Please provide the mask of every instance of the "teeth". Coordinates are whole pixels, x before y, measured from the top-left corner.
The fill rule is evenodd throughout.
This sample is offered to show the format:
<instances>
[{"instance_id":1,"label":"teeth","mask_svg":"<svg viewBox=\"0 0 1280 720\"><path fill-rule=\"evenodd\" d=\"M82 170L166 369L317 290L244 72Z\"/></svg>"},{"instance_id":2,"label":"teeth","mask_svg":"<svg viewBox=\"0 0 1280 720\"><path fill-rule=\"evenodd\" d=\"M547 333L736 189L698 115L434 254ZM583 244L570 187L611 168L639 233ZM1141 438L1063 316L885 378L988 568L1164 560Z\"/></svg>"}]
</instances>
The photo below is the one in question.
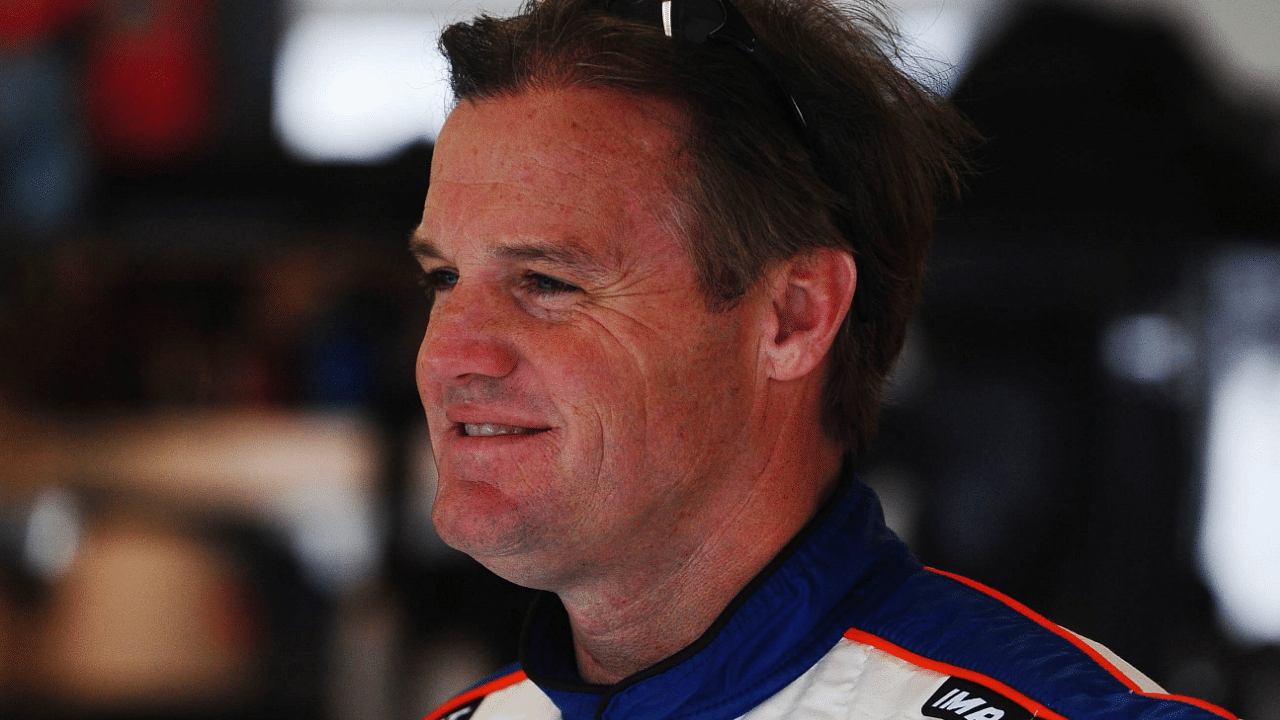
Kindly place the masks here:
<instances>
[{"instance_id":1,"label":"teeth","mask_svg":"<svg viewBox=\"0 0 1280 720\"><path fill-rule=\"evenodd\" d=\"M464 430L467 436L490 436L520 434L527 434L534 431L529 428L489 423L483 423L481 424L464 424Z\"/></svg>"}]
</instances>

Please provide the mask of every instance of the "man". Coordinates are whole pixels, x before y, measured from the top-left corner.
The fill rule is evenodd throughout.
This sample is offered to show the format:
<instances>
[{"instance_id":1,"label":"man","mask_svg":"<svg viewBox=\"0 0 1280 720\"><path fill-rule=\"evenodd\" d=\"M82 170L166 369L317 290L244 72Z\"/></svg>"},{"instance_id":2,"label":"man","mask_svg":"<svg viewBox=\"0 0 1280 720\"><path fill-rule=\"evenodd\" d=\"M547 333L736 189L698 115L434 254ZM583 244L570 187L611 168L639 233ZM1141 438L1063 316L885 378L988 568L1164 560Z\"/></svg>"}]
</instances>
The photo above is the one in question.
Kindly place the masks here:
<instances>
[{"instance_id":1,"label":"man","mask_svg":"<svg viewBox=\"0 0 1280 720\"><path fill-rule=\"evenodd\" d=\"M900 348L923 271L935 190L955 179L967 126L888 61L885 26L866 11L857 23L819 0L639 0L543 0L509 21L486 18L449 28L442 38L459 101L438 138L423 219L412 240L433 305L416 370L440 477L433 518L440 536L510 581L541 590L522 637L521 664L437 710L430 718L764 718L887 717L986 720L1019 717L1214 716L1215 709L1163 698L1150 681L1071 634L971 582L922 569L883 523L877 502L850 469L873 435L881 382Z\"/></svg>"}]
</instances>

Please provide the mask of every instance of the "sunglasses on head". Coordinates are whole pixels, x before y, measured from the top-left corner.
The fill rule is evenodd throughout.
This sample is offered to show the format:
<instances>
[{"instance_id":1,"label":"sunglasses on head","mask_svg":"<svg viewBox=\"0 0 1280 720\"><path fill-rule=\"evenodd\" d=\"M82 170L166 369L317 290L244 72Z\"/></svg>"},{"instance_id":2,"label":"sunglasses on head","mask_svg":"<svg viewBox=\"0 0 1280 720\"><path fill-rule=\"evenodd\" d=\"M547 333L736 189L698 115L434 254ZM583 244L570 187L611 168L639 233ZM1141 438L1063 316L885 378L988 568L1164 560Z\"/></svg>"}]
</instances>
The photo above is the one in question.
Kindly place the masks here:
<instances>
[{"instance_id":1,"label":"sunglasses on head","mask_svg":"<svg viewBox=\"0 0 1280 720\"><path fill-rule=\"evenodd\" d=\"M697 44L712 42L730 45L747 55L758 68L767 75L786 99L792 119L805 142L809 142L805 116L783 78L769 58L769 54L746 18L727 0L606 0L605 8L608 12L662 28L666 36Z\"/></svg>"}]
</instances>

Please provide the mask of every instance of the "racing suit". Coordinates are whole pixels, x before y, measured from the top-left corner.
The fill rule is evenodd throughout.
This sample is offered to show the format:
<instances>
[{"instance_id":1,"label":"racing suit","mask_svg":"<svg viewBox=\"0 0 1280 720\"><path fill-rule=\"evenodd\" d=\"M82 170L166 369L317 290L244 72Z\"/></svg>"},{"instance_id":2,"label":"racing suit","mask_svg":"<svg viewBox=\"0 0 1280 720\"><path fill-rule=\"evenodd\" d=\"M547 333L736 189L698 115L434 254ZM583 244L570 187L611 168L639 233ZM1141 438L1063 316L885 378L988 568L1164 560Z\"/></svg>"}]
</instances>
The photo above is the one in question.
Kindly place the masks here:
<instances>
[{"instance_id":1,"label":"racing suit","mask_svg":"<svg viewBox=\"0 0 1280 720\"><path fill-rule=\"evenodd\" d=\"M520 663L434 711L426 720L868 720L1021 720L1143 719L1218 720L1234 716L1203 701L1171 696L1108 651L1040 617L1021 604L966 579L922 567L884 523L878 500L869 488L846 476L835 496L751 583L745 587L697 641L673 656L610 687L585 683L577 674L567 615L555 594L543 593L535 600L522 635Z\"/></svg>"}]
</instances>

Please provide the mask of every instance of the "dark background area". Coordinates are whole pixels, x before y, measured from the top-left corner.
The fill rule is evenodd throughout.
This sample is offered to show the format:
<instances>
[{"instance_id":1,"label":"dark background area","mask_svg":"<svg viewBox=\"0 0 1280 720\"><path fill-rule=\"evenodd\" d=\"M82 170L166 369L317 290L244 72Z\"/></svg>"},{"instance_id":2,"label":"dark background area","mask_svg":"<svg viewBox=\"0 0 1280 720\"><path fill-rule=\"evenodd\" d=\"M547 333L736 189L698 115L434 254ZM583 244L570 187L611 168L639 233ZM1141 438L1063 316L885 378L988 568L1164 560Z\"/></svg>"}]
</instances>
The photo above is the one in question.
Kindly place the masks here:
<instances>
[{"instance_id":1,"label":"dark background area","mask_svg":"<svg viewBox=\"0 0 1280 720\"><path fill-rule=\"evenodd\" d=\"M411 371L426 312L405 245L426 191L431 148L422 144L376 165L316 165L290 158L270 133L272 57L286 14L279 2L23 0L0 26L0 468L0 714L16 717L416 717L438 696L512 660L526 594L435 544L425 525L422 421ZM1197 570L1195 549L1203 475L1215 282L1206 270L1233 256L1280 265L1280 113L1274 105L1227 94L1182 29L1140 17L1114 17L1064 3L1022 5L980 48L951 96L986 138L962 201L945 206L938 223L927 289L886 408L880 442L862 468L925 563L971 576L1112 649L1174 692L1199 696L1255 720L1280 717L1280 649L1234 640L1217 619L1215 599ZM65 465L66 448L104 459L120 425L139 422L166 439L189 419L241 422L263 415L289 429L317 417L360 418L380 449L370 489L375 560L356 582L320 582L282 525L207 492L186 496L182 477L154 487L97 464ZM1187 330L1191 357L1157 379L1124 373L1106 359L1107 339L1125 318L1155 315ZM71 507L84 529L71 564L54 574L36 572L27 546L45 507ZM128 661L184 639L201 638L199 649L142 676L170 678L167 685L139 680ZM99 639L76 623L117 633ZM128 623L110 610L133 607ZM147 575L166 561L179 569Z\"/></svg>"}]
</instances>

